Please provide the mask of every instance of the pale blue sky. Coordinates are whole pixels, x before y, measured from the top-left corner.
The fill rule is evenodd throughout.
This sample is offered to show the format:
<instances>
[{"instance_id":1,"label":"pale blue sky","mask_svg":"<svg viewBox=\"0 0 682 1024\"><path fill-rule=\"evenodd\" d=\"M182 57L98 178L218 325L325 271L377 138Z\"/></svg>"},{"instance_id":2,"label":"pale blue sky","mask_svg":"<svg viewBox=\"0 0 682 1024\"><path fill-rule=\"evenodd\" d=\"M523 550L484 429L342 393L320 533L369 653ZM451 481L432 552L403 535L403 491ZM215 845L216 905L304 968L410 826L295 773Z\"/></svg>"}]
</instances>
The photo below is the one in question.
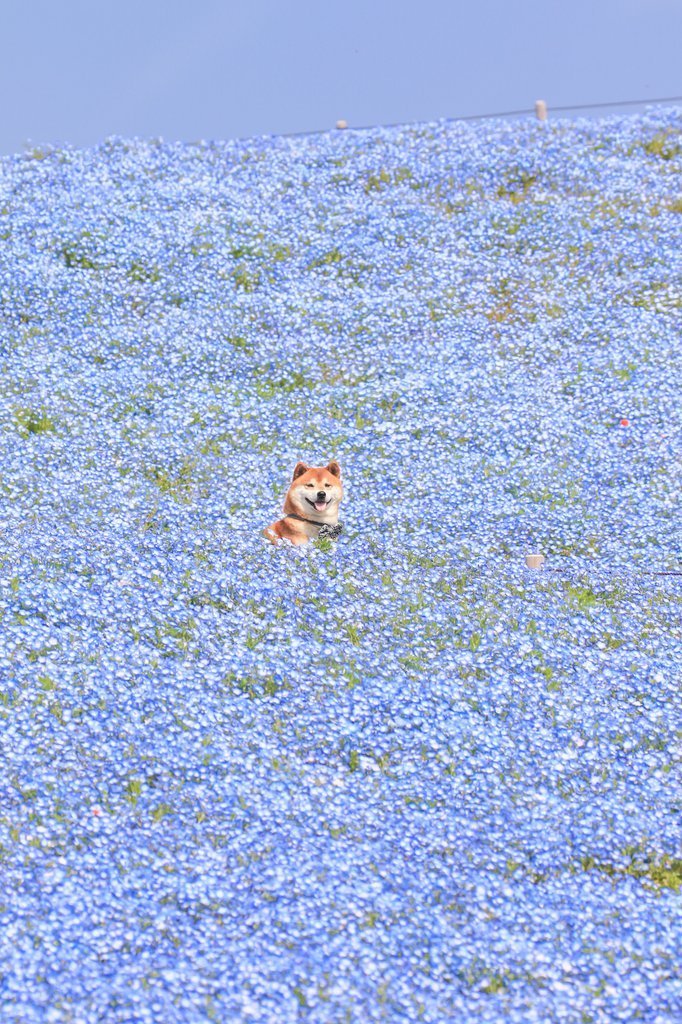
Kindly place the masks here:
<instances>
[{"instance_id":1,"label":"pale blue sky","mask_svg":"<svg viewBox=\"0 0 682 1024\"><path fill-rule=\"evenodd\" d=\"M682 95L682 0L360 0L2 0L0 76L0 154L21 151L27 143L89 146L111 135L196 140L325 129L343 117L353 126L463 116L531 107L537 97L547 99L549 106Z\"/></svg>"}]
</instances>

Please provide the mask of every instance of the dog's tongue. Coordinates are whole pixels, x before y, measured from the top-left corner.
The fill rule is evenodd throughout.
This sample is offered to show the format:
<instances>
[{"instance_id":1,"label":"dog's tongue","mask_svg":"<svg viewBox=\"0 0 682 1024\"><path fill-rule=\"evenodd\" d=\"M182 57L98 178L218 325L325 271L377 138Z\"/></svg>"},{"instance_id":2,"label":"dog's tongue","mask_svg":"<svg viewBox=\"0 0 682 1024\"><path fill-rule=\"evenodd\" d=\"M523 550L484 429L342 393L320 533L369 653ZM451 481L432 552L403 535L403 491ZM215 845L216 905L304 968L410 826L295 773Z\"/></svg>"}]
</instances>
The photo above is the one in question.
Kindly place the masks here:
<instances>
[{"instance_id":1,"label":"dog's tongue","mask_svg":"<svg viewBox=\"0 0 682 1024\"><path fill-rule=\"evenodd\" d=\"M316 501L314 504L315 509L319 512L324 510L326 507L326 502L324 501Z\"/></svg>"}]
</instances>

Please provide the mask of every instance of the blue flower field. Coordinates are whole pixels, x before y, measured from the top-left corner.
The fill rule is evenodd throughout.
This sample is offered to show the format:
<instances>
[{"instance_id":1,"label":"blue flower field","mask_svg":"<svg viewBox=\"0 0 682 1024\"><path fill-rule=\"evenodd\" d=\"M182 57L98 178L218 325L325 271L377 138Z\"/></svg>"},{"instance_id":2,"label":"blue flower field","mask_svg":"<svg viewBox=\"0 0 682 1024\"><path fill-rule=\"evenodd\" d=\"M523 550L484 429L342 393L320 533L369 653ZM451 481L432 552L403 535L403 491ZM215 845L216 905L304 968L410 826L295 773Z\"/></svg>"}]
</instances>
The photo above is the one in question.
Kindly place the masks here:
<instances>
[{"instance_id":1,"label":"blue flower field","mask_svg":"<svg viewBox=\"0 0 682 1024\"><path fill-rule=\"evenodd\" d=\"M0 161L0 495L0 1019L7 1024L313 1024L678 1021L682 1015L679 494L682 295L682 110L655 107L642 115L594 120L451 123L190 145L113 139L92 150L37 150ZM269 546L260 531L277 518L296 460L322 465L338 458L346 490L342 537L299 548ZM547 556L540 570L525 567L531 551Z\"/></svg>"}]
</instances>

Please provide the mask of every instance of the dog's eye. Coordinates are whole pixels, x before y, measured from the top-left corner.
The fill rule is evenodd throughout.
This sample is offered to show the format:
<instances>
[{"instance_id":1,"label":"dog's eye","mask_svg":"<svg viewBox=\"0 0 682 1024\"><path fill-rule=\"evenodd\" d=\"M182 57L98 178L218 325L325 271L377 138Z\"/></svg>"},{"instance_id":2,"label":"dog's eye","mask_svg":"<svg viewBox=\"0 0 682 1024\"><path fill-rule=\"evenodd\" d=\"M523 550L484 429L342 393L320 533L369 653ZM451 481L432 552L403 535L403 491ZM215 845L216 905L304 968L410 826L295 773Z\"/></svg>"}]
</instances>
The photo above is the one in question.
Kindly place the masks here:
<instances>
[{"instance_id":1,"label":"dog's eye","mask_svg":"<svg viewBox=\"0 0 682 1024\"><path fill-rule=\"evenodd\" d=\"M312 483L308 483L304 486L311 488L314 486Z\"/></svg>"}]
</instances>

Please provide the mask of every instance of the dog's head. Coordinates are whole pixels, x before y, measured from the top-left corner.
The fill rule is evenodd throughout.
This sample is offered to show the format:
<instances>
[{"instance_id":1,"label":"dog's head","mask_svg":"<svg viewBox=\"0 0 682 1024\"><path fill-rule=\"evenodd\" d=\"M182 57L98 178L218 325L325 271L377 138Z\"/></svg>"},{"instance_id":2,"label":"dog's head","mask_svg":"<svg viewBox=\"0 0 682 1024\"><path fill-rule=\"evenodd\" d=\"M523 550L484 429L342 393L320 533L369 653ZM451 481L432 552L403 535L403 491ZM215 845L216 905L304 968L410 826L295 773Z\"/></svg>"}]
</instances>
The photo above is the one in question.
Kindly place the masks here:
<instances>
[{"instance_id":1,"label":"dog's head","mask_svg":"<svg viewBox=\"0 0 682 1024\"><path fill-rule=\"evenodd\" d=\"M343 487L341 481L341 471L338 462L332 460L325 468L308 467L303 461L297 463L293 473L293 478L288 491L284 507L284 512L292 512L314 521L327 522L336 522L338 517L338 506L343 496Z\"/></svg>"}]
</instances>

